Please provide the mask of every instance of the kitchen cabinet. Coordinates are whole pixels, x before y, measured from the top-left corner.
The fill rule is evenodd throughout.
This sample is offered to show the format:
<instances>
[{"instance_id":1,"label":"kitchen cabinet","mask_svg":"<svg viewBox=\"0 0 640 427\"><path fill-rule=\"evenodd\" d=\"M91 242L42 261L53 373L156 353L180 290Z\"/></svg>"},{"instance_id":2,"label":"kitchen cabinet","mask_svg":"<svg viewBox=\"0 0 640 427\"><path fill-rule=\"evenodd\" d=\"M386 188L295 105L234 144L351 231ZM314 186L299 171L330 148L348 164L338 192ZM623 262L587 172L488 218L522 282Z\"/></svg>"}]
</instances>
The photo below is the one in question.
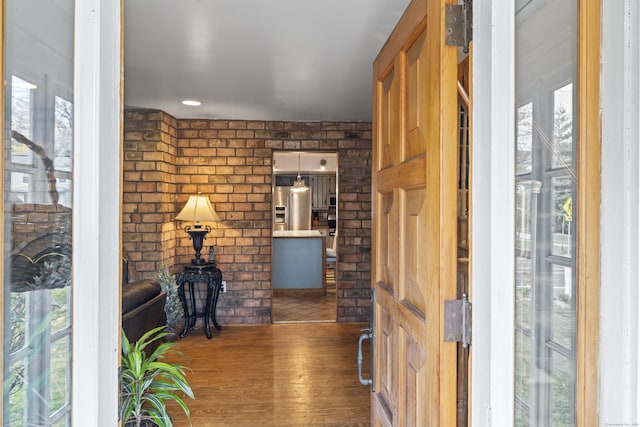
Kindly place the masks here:
<instances>
[{"instance_id":1,"label":"kitchen cabinet","mask_svg":"<svg viewBox=\"0 0 640 427\"><path fill-rule=\"evenodd\" d=\"M318 230L305 230L289 231L274 231L272 245L272 286L274 295L316 295L321 296L326 294L325 271L325 234Z\"/></svg>"},{"instance_id":2,"label":"kitchen cabinet","mask_svg":"<svg viewBox=\"0 0 640 427\"><path fill-rule=\"evenodd\" d=\"M329 208L329 194L336 192L336 175L313 175L309 178L311 179L312 195L312 208L316 210L327 209Z\"/></svg>"},{"instance_id":3,"label":"kitchen cabinet","mask_svg":"<svg viewBox=\"0 0 640 427\"><path fill-rule=\"evenodd\" d=\"M330 208L329 201L329 194L336 194L336 174L321 174L313 175L305 174L300 176L305 182L305 184L310 186L312 190L312 210L327 210ZM286 175L275 175L275 182L276 186L292 186L296 180L297 175L288 174Z\"/></svg>"}]
</instances>

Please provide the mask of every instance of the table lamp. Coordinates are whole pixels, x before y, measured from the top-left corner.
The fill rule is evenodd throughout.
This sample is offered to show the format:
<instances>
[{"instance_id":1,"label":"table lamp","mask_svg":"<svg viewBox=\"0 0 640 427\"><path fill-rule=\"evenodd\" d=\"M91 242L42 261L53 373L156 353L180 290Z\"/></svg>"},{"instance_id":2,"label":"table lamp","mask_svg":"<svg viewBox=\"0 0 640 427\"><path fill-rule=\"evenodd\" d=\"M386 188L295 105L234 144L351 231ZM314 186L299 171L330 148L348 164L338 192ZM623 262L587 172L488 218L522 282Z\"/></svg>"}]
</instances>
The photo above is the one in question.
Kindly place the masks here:
<instances>
[{"instance_id":1,"label":"table lamp","mask_svg":"<svg viewBox=\"0 0 640 427\"><path fill-rule=\"evenodd\" d=\"M203 227L202 222L216 222L221 220L209 201L208 197L200 195L191 195L186 204L176 217L175 219L181 221L187 221L195 224L185 226L184 230L189 234L192 241L195 252L195 258L190 262L195 265L200 265L205 263L200 254L202 249L205 236L210 232L211 227L207 225Z\"/></svg>"}]
</instances>

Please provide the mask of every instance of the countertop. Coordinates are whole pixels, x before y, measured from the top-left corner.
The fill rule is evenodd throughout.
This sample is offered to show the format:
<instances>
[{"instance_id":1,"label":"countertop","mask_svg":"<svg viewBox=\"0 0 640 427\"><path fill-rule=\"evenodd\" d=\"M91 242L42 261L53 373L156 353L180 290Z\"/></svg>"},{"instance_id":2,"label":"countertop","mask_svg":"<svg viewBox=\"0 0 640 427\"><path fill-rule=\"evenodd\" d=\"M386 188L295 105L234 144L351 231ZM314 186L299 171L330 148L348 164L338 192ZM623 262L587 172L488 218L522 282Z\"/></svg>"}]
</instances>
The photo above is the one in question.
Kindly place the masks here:
<instances>
[{"instance_id":1,"label":"countertop","mask_svg":"<svg viewBox=\"0 0 640 427\"><path fill-rule=\"evenodd\" d=\"M307 237L305 238L314 237L323 237L327 234L322 232L322 230L279 230L277 231L273 231L273 237Z\"/></svg>"}]
</instances>

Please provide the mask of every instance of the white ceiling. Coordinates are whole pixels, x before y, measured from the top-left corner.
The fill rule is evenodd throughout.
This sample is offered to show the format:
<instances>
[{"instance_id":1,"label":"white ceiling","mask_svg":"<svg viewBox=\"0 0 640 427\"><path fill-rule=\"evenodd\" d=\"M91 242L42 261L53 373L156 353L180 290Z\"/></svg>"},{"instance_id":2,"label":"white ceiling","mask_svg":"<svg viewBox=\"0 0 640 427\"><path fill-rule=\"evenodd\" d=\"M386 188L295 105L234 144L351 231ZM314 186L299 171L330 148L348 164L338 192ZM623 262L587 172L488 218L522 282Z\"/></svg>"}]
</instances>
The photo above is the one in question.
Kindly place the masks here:
<instances>
[{"instance_id":1,"label":"white ceiling","mask_svg":"<svg viewBox=\"0 0 640 427\"><path fill-rule=\"evenodd\" d=\"M126 0L124 9L125 23L124 37L125 105L129 108L159 108L177 118L203 118L301 121L371 121L372 63L409 2L403 0ZM195 99L202 102L201 107L188 107L181 104L183 99Z\"/></svg>"}]
</instances>

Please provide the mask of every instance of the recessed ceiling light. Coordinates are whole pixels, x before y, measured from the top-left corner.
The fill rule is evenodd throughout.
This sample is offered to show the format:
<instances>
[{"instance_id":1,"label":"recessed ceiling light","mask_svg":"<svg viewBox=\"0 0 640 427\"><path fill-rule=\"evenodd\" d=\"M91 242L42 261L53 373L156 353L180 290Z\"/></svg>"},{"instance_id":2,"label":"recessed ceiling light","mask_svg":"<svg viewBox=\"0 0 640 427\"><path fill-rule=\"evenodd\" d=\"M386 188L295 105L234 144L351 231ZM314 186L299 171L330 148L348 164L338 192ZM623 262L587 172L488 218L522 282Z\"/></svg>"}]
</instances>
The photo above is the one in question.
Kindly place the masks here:
<instances>
[{"instance_id":1,"label":"recessed ceiling light","mask_svg":"<svg viewBox=\"0 0 640 427\"><path fill-rule=\"evenodd\" d=\"M182 104L189 106L200 106L201 104L201 102L200 101L192 100L184 100L183 99Z\"/></svg>"}]
</instances>

